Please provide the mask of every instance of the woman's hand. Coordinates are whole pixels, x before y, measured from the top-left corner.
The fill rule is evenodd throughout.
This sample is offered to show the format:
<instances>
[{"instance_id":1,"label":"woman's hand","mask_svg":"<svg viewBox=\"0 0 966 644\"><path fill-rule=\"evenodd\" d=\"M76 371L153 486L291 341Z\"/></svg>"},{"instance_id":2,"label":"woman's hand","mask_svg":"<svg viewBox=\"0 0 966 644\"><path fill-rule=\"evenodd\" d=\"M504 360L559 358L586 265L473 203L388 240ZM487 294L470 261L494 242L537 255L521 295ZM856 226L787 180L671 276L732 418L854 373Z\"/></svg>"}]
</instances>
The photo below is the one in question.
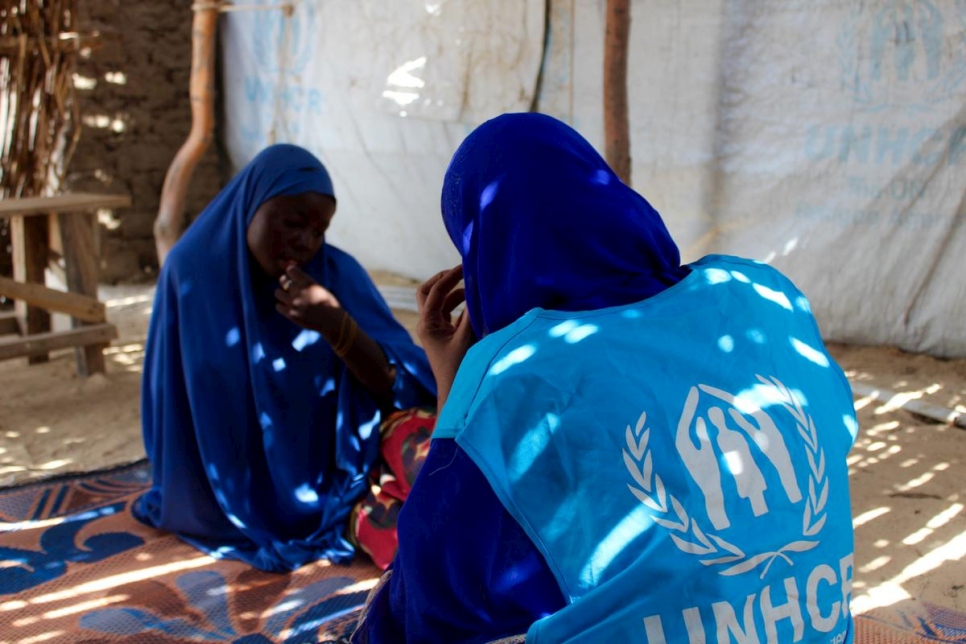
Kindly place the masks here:
<instances>
[{"instance_id":1,"label":"woman's hand","mask_svg":"<svg viewBox=\"0 0 966 644\"><path fill-rule=\"evenodd\" d=\"M436 380L438 393L438 409L442 410L459 367L468 350L476 340L465 308L455 322L452 318L453 310L466 299L464 289L456 287L462 279L463 271L461 264L452 269L439 273L425 282L417 291L417 300L419 311L419 320L416 331L422 343Z\"/></svg>"},{"instance_id":2,"label":"woman's hand","mask_svg":"<svg viewBox=\"0 0 966 644\"><path fill-rule=\"evenodd\" d=\"M277 301L276 310L297 325L325 334L337 331L342 317L340 313L341 305L333 294L319 284L295 264L290 263L279 280L281 287L274 292Z\"/></svg>"}]
</instances>

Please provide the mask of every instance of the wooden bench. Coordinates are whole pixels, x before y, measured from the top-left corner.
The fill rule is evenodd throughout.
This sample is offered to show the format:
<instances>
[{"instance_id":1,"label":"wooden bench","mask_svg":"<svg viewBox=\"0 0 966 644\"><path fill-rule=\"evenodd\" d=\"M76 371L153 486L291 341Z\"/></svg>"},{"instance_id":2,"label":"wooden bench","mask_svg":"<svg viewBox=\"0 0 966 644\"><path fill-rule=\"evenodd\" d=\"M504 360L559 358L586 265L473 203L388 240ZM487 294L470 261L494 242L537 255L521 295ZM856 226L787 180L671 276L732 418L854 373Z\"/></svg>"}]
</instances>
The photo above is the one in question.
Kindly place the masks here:
<instances>
[{"instance_id":1,"label":"wooden bench","mask_svg":"<svg viewBox=\"0 0 966 644\"><path fill-rule=\"evenodd\" d=\"M15 334L9 338L0 338L0 361L26 356L31 364L47 361L49 351L75 346L79 376L105 372L104 350L117 335L117 329L106 321L106 308L97 298L99 258L95 235L95 212L101 209L116 209L130 206L130 198L126 195L67 194L49 197L0 200L0 219L9 219L13 254L14 278L0 276L0 295L16 302L15 312L0 312L0 335ZM68 292L45 287L45 273L51 254L51 231L60 231L53 242L61 247ZM68 314L73 322L71 331L51 332L51 313Z\"/></svg>"}]
</instances>

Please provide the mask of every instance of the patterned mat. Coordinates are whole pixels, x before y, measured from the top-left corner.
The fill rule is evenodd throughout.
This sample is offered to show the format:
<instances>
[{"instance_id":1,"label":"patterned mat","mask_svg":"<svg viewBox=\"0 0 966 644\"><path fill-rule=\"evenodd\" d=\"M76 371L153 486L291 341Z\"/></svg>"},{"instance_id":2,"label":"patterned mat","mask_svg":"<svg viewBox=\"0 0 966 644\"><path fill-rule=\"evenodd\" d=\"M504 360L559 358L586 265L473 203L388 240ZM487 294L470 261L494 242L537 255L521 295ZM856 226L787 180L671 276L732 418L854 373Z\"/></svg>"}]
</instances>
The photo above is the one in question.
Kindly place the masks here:
<instances>
[{"instance_id":1,"label":"patterned mat","mask_svg":"<svg viewBox=\"0 0 966 644\"><path fill-rule=\"evenodd\" d=\"M350 567L316 563L288 575L265 574L240 563L209 558L172 536L141 525L130 516L129 505L148 485L149 470L143 462L113 470L0 490L0 644L116 643L161 644L212 642L243 644L338 642L350 634L361 605L378 578L378 570L361 558ZM936 606L913 603L865 614L856 619L857 644L966 643L966 615Z\"/></svg>"},{"instance_id":2,"label":"patterned mat","mask_svg":"<svg viewBox=\"0 0 966 644\"><path fill-rule=\"evenodd\" d=\"M316 563L289 575L265 574L240 563L209 558L173 536L139 524L129 513L129 505L148 486L149 470L144 462L114 470L0 491L0 642L5 644L106 643L170 644L186 642L229 642L241 644L336 642L350 634L358 611L379 574L376 568L361 561L348 567Z\"/></svg>"}]
</instances>

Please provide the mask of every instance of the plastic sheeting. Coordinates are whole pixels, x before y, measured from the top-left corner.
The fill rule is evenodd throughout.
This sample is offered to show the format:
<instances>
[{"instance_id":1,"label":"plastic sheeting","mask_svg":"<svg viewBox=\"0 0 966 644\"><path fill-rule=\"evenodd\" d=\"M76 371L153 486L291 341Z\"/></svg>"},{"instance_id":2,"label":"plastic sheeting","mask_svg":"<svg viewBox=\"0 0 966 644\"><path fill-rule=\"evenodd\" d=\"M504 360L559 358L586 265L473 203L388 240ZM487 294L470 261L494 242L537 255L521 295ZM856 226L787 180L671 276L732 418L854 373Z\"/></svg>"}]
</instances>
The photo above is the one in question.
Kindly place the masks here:
<instances>
[{"instance_id":1,"label":"plastic sheeting","mask_svg":"<svg viewBox=\"0 0 966 644\"><path fill-rule=\"evenodd\" d=\"M633 4L629 79L634 186L661 210L688 260L710 252L734 253L771 262L790 275L810 298L826 338L858 343L889 344L944 356L966 355L966 0L637 0ZM240 166L271 140L300 142L318 152L332 170L341 202L331 237L370 266L423 278L457 261L439 220L438 195L446 163L465 133L482 120L502 112L536 108L569 121L597 145L602 139L601 79L604 0L458 0L394 1L302 0L290 21L279 11L240 12L224 19L226 138L232 160Z\"/></svg>"}]
</instances>

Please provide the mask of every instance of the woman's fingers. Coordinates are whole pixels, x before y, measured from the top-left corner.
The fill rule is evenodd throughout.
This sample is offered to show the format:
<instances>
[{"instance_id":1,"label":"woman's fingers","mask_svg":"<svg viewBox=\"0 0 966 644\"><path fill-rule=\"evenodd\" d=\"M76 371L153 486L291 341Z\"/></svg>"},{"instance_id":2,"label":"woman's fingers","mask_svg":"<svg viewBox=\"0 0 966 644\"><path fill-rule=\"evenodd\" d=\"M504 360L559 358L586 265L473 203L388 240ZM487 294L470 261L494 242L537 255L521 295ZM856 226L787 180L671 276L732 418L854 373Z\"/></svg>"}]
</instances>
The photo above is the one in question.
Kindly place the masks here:
<instances>
[{"instance_id":1,"label":"woman's fingers","mask_svg":"<svg viewBox=\"0 0 966 644\"><path fill-rule=\"evenodd\" d=\"M316 284L314 279L302 270L298 265L293 263L286 268L285 276L289 278L293 284L293 286L304 287Z\"/></svg>"},{"instance_id":2,"label":"woman's fingers","mask_svg":"<svg viewBox=\"0 0 966 644\"><path fill-rule=\"evenodd\" d=\"M293 294L290 292L280 288L275 290L275 297L278 302L290 307L293 301Z\"/></svg>"},{"instance_id":3,"label":"woman's fingers","mask_svg":"<svg viewBox=\"0 0 966 644\"><path fill-rule=\"evenodd\" d=\"M421 311L432 287L451 269L439 272L428 279L417 289L416 293L418 306Z\"/></svg>"},{"instance_id":4,"label":"woman's fingers","mask_svg":"<svg viewBox=\"0 0 966 644\"><path fill-rule=\"evenodd\" d=\"M441 314L447 319L449 319L455 308L465 301L465 289L461 288L457 288L457 289L450 291L446 296L443 304L441 308Z\"/></svg>"},{"instance_id":5,"label":"woman's fingers","mask_svg":"<svg viewBox=\"0 0 966 644\"><path fill-rule=\"evenodd\" d=\"M301 317L299 311L287 305L280 303L276 304L276 309L279 313L288 318L294 321Z\"/></svg>"},{"instance_id":6,"label":"woman's fingers","mask_svg":"<svg viewBox=\"0 0 966 644\"><path fill-rule=\"evenodd\" d=\"M462 279L463 270L461 264L436 276L426 283L420 290L424 292L424 296L420 308L424 308L430 311L440 311L445 303L447 295L453 290Z\"/></svg>"}]
</instances>

